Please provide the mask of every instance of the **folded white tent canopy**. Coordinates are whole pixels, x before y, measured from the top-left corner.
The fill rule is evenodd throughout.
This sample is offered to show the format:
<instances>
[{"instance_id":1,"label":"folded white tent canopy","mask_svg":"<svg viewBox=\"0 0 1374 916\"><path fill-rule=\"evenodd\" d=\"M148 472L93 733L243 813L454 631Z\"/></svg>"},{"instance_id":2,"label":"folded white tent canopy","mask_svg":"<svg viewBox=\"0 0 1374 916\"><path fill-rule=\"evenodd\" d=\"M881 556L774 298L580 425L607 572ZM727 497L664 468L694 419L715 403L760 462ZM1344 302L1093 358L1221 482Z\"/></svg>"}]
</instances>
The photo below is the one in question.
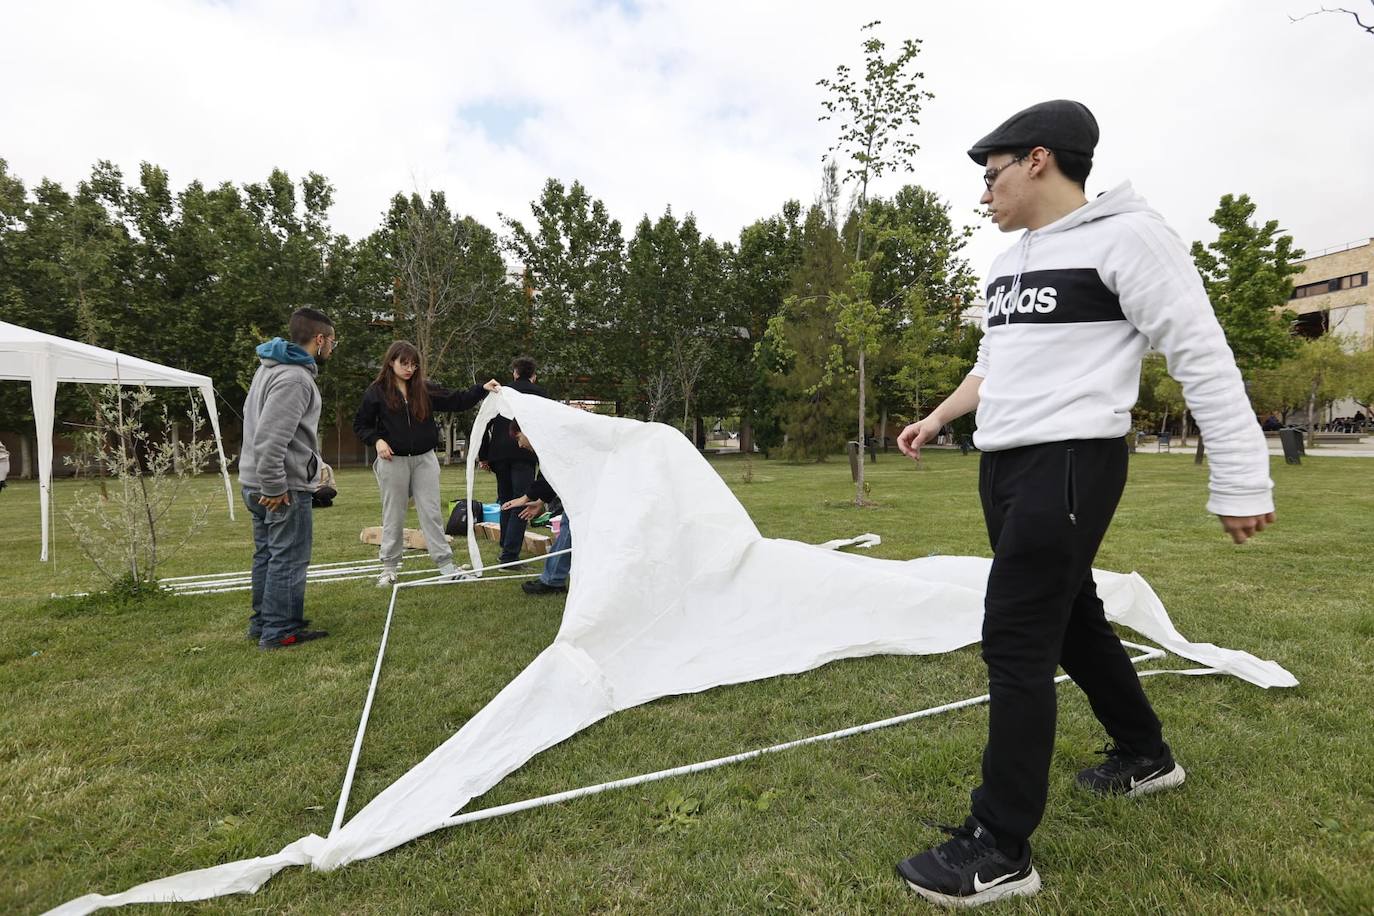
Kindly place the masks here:
<instances>
[{"instance_id":1,"label":"folded white tent canopy","mask_svg":"<svg viewBox=\"0 0 1374 916\"><path fill-rule=\"evenodd\" d=\"M839 553L792 541L763 538L724 482L679 432L667 426L595 415L505 388L486 399L474 425L475 435L497 411L518 418L576 529L574 571L560 630L552 644L451 738L325 837L306 835L274 855L207 868L147 883L117 895L87 894L52 911L66 916L127 903L204 899L230 893L254 891L284 866L299 864L328 871L464 820L455 814L537 754L611 714L658 698L813 669L834 660L880 654L944 653L978 641L989 559L933 556L906 562ZM1109 618L1208 668L1193 673L1229 673L1262 687L1293 686L1297 681L1279 665L1244 652L1184 641L1151 588L1138 575L1094 572ZM468 550L475 570L483 567L471 529ZM392 591L392 611L413 586L409 582ZM468 455L468 498L472 496L473 457Z\"/></svg>"},{"instance_id":2,"label":"folded white tent canopy","mask_svg":"<svg viewBox=\"0 0 1374 916\"><path fill-rule=\"evenodd\" d=\"M230 519L234 519L234 498L221 437L213 385L210 377L162 365L102 348L27 329L10 323L0 322L0 380L30 381L35 422L39 471L42 543L40 560L48 560L50 531L53 435L56 389L57 383L115 384L132 386L197 388L205 402L208 418L215 437Z\"/></svg>"}]
</instances>

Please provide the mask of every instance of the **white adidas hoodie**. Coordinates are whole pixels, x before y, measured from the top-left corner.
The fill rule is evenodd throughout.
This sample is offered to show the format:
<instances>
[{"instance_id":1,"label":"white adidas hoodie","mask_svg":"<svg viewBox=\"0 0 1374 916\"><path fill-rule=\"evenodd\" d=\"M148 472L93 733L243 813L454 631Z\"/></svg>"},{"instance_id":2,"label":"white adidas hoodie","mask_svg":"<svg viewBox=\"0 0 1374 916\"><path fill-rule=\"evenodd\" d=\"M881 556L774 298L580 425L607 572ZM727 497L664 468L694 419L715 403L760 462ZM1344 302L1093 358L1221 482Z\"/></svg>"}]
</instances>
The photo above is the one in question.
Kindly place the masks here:
<instances>
[{"instance_id":1,"label":"white adidas hoodie","mask_svg":"<svg viewBox=\"0 0 1374 916\"><path fill-rule=\"evenodd\" d=\"M1210 463L1210 513L1247 517L1273 511L1268 451L1231 352L1185 244L1126 182L1051 224L1023 234L1018 244L995 259L986 288L985 333L972 374L982 377L975 444L985 452L1072 439L1112 438L1126 435L1131 425L1130 411L1137 400L1142 356L1150 346L1165 354L1170 374L1181 384L1185 400L1203 432Z\"/></svg>"}]
</instances>

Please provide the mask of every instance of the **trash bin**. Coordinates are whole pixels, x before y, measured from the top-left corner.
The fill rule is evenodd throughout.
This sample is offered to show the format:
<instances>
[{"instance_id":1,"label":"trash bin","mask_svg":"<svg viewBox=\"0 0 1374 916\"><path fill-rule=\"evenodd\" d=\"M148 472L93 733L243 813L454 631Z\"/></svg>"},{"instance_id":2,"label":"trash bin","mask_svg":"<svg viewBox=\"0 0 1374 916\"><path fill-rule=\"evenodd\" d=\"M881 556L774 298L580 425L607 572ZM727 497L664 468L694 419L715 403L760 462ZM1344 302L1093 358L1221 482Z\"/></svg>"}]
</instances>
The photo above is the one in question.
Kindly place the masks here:
<instances>
[{"instance_id":1,"label":"trash bin","mask_svg":"<svg viewBox=\"0 0 1374 916\"><path fill-rule=\"evenodd\" d=\"M1303 434L1301 430L1290 428L1284 428L1279 431L1279 437L1281 442L1285 460L1289 464L1301 464L1301 458L1305 451L1303 440Z\"/></svg>"}]
</instances>

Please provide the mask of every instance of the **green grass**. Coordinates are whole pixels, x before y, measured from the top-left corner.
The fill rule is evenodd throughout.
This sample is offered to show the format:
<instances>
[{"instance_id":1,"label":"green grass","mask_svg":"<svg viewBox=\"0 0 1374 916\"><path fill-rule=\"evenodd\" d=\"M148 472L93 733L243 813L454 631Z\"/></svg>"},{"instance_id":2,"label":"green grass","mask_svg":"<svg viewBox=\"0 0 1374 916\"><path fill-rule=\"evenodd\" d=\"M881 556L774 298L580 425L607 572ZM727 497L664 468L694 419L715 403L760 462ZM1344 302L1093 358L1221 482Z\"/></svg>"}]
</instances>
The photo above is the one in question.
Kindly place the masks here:
<instances>
[{"instance_id":1,"label":"green grass","mask_svg":"<svg viewBox=\"0 0 1374 916\"><path fill-rule=\"evenodd\" d=\"M1204 512L1204 473L1182 456L1141 454L1098 566L1140 572L1155 586L1183 634L1278 660L1302 681L1298 689L1266 692L1233 678L1150 678L1144 683L1190 776L1183 790L1138 801L1087 798L1071 782L1103 737L1076 688L1063 686L1048 814L1033 843L1045 891L999 913L1350 913L1374 911L1374 755L1369 738L1374 681L1374 621L1368 575L1374 536L1374 463L1348 458L1275 466L1280 525L1239 549ZM91 890L110 894L151 878L275 851L306 833L327 833L375 655L387 601L369 582L311 588L307 612L332 638L285 652L263 653L244 640L245 594L168 598L134 606L47 597L88 585L69 531L58 526L55 564L38 564L37 487L22 480L0 495L0 565L6 598L0 616L0 912L35 912ZM977 777L987 710L974 708L862 736L445 831L329 874L289 868L254 895L149 911L250 913L880 913L923 910L892 872L893 862L942 837L920 821L961 819ZM784 741L982 693L985 673L974 646L942 657L851 659L808 673L663 700L618 714L539 756L472 805L483 807ZM558 629L561 599L527 599L513 583L403 592L350 808L352 812L457 729L550 642ZM738 458L715 462L766 535L816 542L871 530L883 536L877 557L988 553L976 496L976 458L942 451L919 469L893 454L868 467L877 508L856 510L844 461L810 467L755 461L755 483L743 485ZM366 470L342 473L339 503L316 514L316 562L375 556L356 536L380 516L377 490ZM250 550L247 521L228 522L222 498L211 525L166 571L167 575L247 568ZM87 483L58 482L59 509ZM461 470L444 469L445 493L458 495Z\"/></svg>"}]
</instances>

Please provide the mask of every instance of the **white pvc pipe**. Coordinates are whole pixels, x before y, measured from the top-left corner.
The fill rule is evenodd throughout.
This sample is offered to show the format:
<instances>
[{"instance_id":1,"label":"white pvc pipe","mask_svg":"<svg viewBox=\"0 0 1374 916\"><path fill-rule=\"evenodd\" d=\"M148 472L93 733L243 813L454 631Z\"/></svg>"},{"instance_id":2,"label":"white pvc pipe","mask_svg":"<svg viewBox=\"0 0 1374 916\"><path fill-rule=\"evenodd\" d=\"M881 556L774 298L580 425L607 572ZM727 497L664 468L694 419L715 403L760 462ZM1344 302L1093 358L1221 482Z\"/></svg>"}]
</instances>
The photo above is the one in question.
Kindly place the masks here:
<instances>
[{"instance_id":1,"label":"white pvc pipe","mask_svg":"<svg viewBox=\"0 0 1374 916\"><path fill-rule=\"evenodd\" d=\"M437 830L566 801L611 790L662 780L675 776L701 772L734 763L815 743L835 740L908 722L914 720L989 702L990 695L979 696L820 735L706 761L520 801L455 816L438 823L432 830ZM1144 650L1144 654L1131 658L1132 664L1163 657L1166 653L1161 649L1123 641L1123 645ZM1069 679L1069 675L1060 675L1053 680L1057 684Z\"/></svg>"},{"instance_id":2,"label":"white pvc pipe","mask_svg":"<svg viewBox=\"0 0 1374 916\"><path fill-rule=\"evenodd\" d=\"M163 587L169 590L178 592L187 589L246 583L253 581L250 574L227 574L216 578L209 578L196 581L177 583ZM321 570L307 571L307 581L323 581L340 576L365 572L379 573L382 567L379 562Z\"/></svg>"},{"instance_id":3,"label":"white pvc pipe","mask_svg":"<svg viewBox=\"0 0 1374 916\"><path fill-rule=\"evenodd\" d=\"M369 686L358 729L345 777L334 820L330 832L331 837L341 827L364 737L388 639L400 584L396 583L393 587L386 619L372 678Z\"/></svg>"},{"instance_id":4,"label":"white pvc pipe","mask_svg":"<svg viewBox=\"0 0 1374 916\"><path fill-rule=\"evenodd\" d=\"M539 577L540 573L523 573L519 574L480 578L461 577L454 579L432 578L417 582L397 583L406 587L422 584L436 585L463 582L495 582ZM251 590L251 583L221 587L188 589L175 590L176 595L195 595L228 593ZM323 584L370 579L375 577L375 571L362 575L352 575L308 580L316 584ZM401 571L398 576L432 575L427 570Z\"/></svg>"},{"instance_id":5,"label":"white pvc pipe","mask_svg":"<svg viewBox=\"0 0 1374 916\"><path fill-rule=\"evenodd\" d=\"M513 575L490 577L483 579L472 577L434 577L413 582L394 584L373 674L368 690L352 752L347 769L333 824L330 832L331 836L341 827L374 698L399 591L403 588L423 585L469 583L534 577L538 573L526 573ZM485 568L496 569L519 565L517 561ZM570 552L570 548L556 555Z\"/></svg>"},{"instance_id":6,"label":"white pvc pipe","mask_svg":"<svg viewBox=\"0 0 1374 916\"><path fill-rule=\"evenodd\" d=\"M236 571L164 578L159 580L159 584L190 581L202 579L251 575L251 570ZM347 560L337 562L311 565L307 567L307 572L341 566L371 563L381 564L379 560L372 561L360 560Z\"/></svg>"},{"instance_id":7,"label":"white pvc pipe","mask_svg":"<svg viewBox=\"0 0 1374 916\"><path fill-rule=\"evenodd\" d=\"M504 569L526 566L526 564L572 553L574 548L570 547L559 551L544 554L539 557L526 560L518 560L487 566L483 566L481 570L467 570L466 572L484 573L491 570ZM411 587L465 581L482 581L481 577L474 576L450 577L442 576L432 576L427 579L404 583L404 587ZM540 574L536 573L519 576L493 577L498 580L504 578L519 578Z\"/></svg>"}]
</instances>

